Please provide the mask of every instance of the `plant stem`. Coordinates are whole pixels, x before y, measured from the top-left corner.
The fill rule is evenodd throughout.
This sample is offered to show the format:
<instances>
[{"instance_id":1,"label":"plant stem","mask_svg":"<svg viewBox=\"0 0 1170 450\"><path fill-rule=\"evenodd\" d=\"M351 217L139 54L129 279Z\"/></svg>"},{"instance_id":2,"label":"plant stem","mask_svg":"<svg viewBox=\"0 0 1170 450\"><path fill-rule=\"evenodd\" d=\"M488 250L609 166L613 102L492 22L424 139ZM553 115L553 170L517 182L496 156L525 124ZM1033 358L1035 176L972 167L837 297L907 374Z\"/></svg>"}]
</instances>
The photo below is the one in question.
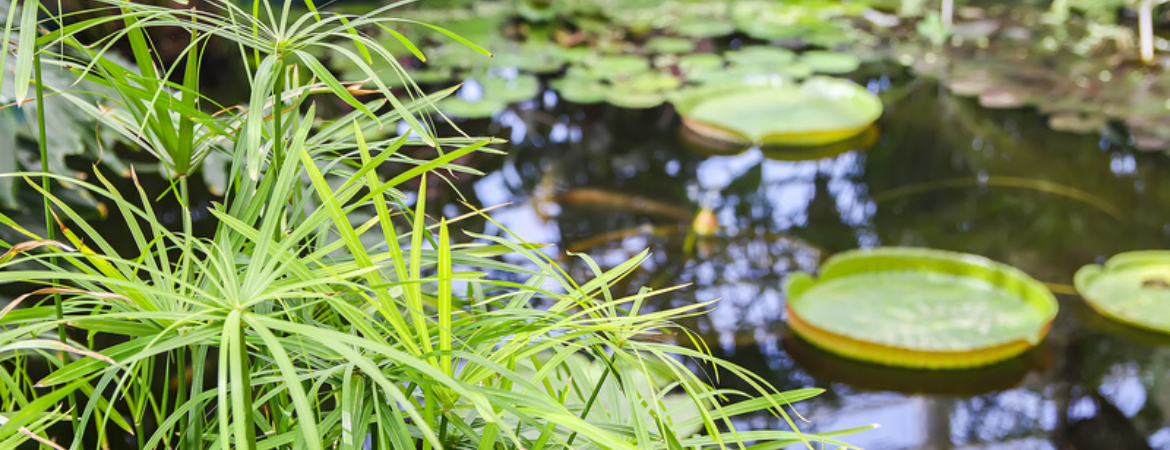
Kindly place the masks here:
<instances>
[{"instance_id":1,"label":"plant stem","mask_svg":"<svg viewBox=\"0 0 1170 450\"><path fill-rule=\"evenodd\" d=\"M601 389L611 372L615 370L613 363L609 358L605 356L601 349L598 349L599 355L606 363L606 369L595 386L590 396L585 405L580 417L583 421L586 419L599 395ZM567 438L566 445L570 448L578 433L575 431Z\"/></svg>"},{"instance_id":2,"label":"plant stem","mask_svg":"<svg viewBox=\"0 0 1170 450\"><path fill-rule=\"evenodd\" d=\"M35 90L37 110L39 156L41 161L41 170L44 174L48 174L47 137L41 57L40 53L34 48L27 51L33 51L33 62L35 81ZM50 180L48 176L42 176L42 188L45 193L43 203L46 231L46 239L52 240L55 236L53 216L51 210L51 201L49 197L50 187ZM64 346L67 342L66 327L64 321L63 306L60 294L52 294L57 323L58 339ZM76 438L79 427L77 413L74 409L76 402L74 394L70 391L68 398L72 430ZM60 351L59 356L63 367L69 362L65 351ZM54 256L50 256L49 261L50 266L56 267L58 259ZM53 279L52 284L57 285L57 280Z\"/></svg>"},{"instance_id":3,"label":"plant stem","mask_svg":"<svg viewBox=\"0 0 1170 450\"><path fill-rule=\"evenodd\" d=\"M284 158L282 142L283 138L282 122L283 92L283 74L282 59L278 58L276 65L276 84L273 90L274 94L273 116L274 130L273 134L274 138L273 147L273 162L275 169L274 173L279 174L281 165Z\"/></svg>"}]
</instances>

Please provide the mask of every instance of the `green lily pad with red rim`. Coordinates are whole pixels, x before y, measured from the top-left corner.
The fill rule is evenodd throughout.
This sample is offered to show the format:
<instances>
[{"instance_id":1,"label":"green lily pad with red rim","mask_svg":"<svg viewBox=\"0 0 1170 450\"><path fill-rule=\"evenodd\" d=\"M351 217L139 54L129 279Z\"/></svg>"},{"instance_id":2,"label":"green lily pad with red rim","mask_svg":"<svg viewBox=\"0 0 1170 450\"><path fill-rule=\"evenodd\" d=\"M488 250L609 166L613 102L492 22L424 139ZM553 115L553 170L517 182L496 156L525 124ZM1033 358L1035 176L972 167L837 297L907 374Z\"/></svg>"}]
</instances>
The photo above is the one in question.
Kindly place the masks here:
<instances>
[{"instance_id":1,"label":"green lily pad with red rim","mask_svg":"<svg viewBox=\"0 0 1170 450\"><path fill-rule=\"evenodd\" d=\"M883 108L880 99L862 87L848 80L825 77L813 77L801 83L785 80L765 79L758 81L731 81L708 83L698 87L682 89L672 95L671 100L682 117L684 125L709 138L760 145L785 146L816 146L844 140L862 133L881 116Z\"/></svg>"},{"instance_id":2,"label":"green lily pad with red rim","mask_svg":"<svg viewBox=\"0 0 1170 450\"><path fill-rule=\"evenodd\" d=\"M844 252L832 257L821 267L819 280L802 271L791 275L787 281L787 322L790 329L815 346L846 357L893 366L932 369L954 369L984 366L1016 356L1040 343L1046 335L1058 309L1055 297L1045 286L1018 269L975 255L922 248L881 247Z\"/></svg>"},{"instance_id":3,"label":"green lily pad with red rim","mask_svg":"<svg viewBox=\"0 0 1170 450\"><path fill-rule=\"evenodd\" d=\"M1122 252L1109 259L1104 266L1088 265L1077 271L1074 281L1077 289L1091 307L1102 315L1135 327L1170 334L1170 251L1160 250Z\"/></svg>"}]
</instances>

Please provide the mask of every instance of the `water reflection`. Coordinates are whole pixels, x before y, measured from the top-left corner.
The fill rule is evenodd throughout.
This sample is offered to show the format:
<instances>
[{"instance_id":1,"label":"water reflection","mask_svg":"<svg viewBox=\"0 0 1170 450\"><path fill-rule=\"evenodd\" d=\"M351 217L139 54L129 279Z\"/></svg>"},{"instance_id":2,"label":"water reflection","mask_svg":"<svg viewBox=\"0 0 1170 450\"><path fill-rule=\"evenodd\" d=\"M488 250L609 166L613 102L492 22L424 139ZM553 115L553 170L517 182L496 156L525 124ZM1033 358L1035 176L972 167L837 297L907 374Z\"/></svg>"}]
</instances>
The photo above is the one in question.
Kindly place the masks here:
<instances>
[{"instance_id":1,"label":"water reflection","mask_svg":"<svg viewBox=\"0 0 1170 450\"><path fill-rule=\"evenodd\" d=\"M1044 347L985 371L918 375L843 360L808 347L785 333L782 319L784 278L794 270L814 270L831 252L878 245L915 245L981 254L1021 268L1042 281L1067 284L1078 267L1121 251L1166 247L1170 240L1170 165L1163 156L1136 152L1119 141L1050 132L1041 116L1025 111L983 111L970 101L948 97L930 84L886 78L879 67L874 77L858 81L884 87L888 110L869 150L839 149L799 161L757 149L696 152L668 107L639 111L573 106L549 97L502 114L482 130L513 138L503 167L474 183L475 201L483 205L512 202L494 216L526 240L556 244L544 250L584 278L589 270L564 251L586 249L603 265L614 265L649 247L653 252L647 264L614 289L631 294L640 286L660 288L689 283L689 287L659 298L659 307L721 298L713 314L686 324L699 331L718 353L754 371L783 389L818 386L828 389L827 394L798 408L821 431L878 422L884 426L850 440L868 449L1026 449L1149 448L1170 449L1170 350L1165 339L1132 339L1083 308L1080 298L1061 297L1061 312ZM688 213L712 207L722 226L720 235L687 245ZM565 193L584 191L612 195L612 203L583 201ZM749 418L751 426L782 426L772 418ZM1022 184L996 180L1032 180Z\"/></svg>"}]
</instances>

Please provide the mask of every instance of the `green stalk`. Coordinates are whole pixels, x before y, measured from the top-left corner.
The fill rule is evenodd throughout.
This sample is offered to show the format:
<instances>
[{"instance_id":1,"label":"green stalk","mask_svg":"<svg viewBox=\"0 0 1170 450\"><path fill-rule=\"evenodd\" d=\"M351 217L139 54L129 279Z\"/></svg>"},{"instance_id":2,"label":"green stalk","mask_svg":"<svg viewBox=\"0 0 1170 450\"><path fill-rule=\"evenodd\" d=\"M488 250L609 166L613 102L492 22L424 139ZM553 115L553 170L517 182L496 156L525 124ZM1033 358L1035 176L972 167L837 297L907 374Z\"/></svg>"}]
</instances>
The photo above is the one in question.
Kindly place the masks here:
<instances>
[{"instance_id":1,"label":"green stalk","mask_svg":"<svg viewBox=\"0 0 1170 450\"><path fill-rule=\"evenodd\" d=\"M611 372L615 370L613 363L609 358L605 356L601 349L598 349L598 354L606 363L606 369L595 386L581 413L580 418L585 421L593 405L596 401L599 395L601 389ZM565 446L570 447L578 434L575 430L568 438Z\"/></svg>"},{"instance_id":2,"label":"green stalk","mask_svg":"<svg viewBox=\"0 0 1170 450\"><path fill-rule=\"evenodd\" d=\"M36 81L35 88L38 122L38 142L41 164L41 172L48 174L47 138L41 57L40 53L34 48L26 51L33 51L33 64ZM48 195L50 191L50 178L43 175L41 182L45 195L43 199L43 205L46 230L46 239L55 239L54 224L51 208L51 201ZM59 340L64 346L67 342L66 327L64 321L63 306L61 296L57 294L52 294ZM70 392L68 398L72 430L76 437L79 426L77 413L74 409L76 402L74 393ZM66 352L60 351L59 357L63 366L68 364ZM58 259L54 256L50 256L49 262L50 266L56 267ZM54 279L50 281L55 286L59 280Z\"/></svg>"},{"instance_id":3,"label":"green stalk","mask_svg":"<svg viewBox=\"0 0 1170 450\"><path fill-rule=\"evenodd\" d=\"M276 84L273 90L274 94L273 116L274 128L273 157L272 161L275 169L274 173L279 174L282 161L284 160L282 141L283 137L282 124L282 108L283 104L282 100L283 96L283 62L282 58L278 58L276 64Z\"/></svg>"}]
</instances>

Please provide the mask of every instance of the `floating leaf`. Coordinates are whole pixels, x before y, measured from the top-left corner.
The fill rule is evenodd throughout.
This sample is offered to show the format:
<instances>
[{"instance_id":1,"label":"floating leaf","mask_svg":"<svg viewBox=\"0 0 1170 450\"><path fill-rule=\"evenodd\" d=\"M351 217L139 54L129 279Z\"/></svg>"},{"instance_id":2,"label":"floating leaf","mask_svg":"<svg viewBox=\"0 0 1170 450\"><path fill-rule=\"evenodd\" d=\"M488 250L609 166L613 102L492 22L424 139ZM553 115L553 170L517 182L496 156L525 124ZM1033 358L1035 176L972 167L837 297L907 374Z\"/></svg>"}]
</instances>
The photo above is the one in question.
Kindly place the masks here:
<instances>
[{"instance_id":1,"label":"floating leaf","mask_svg":"<svg viewBox=\"0 0 1170 450\"><path fill-rule=\"evenodd\" d=\"M598 79L606 79L611 80L625 78L647 72L651 69L649 60L641 56L627 55L607 55L599 58L589 65L588 72L594 77Z\"/></svg>"},{"instance_id":2,"label":"floating leaf","mask_svg":"<svg viewBox=\"0 0 1170 450\"><path fill-rule=\"evenodd\" d=\"M519 46L493 47L496 56L488 60L479 60L489 67L508 67L523 71L531 72L540 74L556 72L562 68L566 61L565 52L561 47L551 44L527 43Z\"/></svg>"},{"instance_id":3,"label":"floating leaf","mask_svg":"<svg viewBox=\"0 0 1170 450\"><path fill-rule=\"evenodd\" d=\"M677 65L680 71L684 74L690 74L703 71L719 70L724 67L724 62L722 57L718 55L709 53L701 53L695 54L685 55L678 58Z\"/></svg>"},{"instance_id":4,"label":"floating leaf","mask_svg":"<svg viewBox=\"0 0 1170 450\"><path fill-rule=\"evenodd\" d=\"M501 101L505 103L515 103L531 99L540 93L540 82L535 76L529 75L521 75L511 79L499 78L481 78L477 79L481 86L484 92L484 98Z\"/></svg>"},{"instance_id":5,"label":"floating leaf","mask_svg":"<svg viewBox=\"0 0 1170 450\"><path fill-rule=\"evenodd\" d=\"M681 54L693 52L695 48L695 43L688 39L673 37L656 37L649 40L644 44L644 48L651 53L660 54Z\"/></svg>"},{"instance_id":6,"label":"floating leaf","mask_svg":"<svg viewBox=\"0 0 1170 450\"><path fill-rule=\"evenodd\" d=\"M872 147L878 142L881 133L876 125L869 127L858 135L848 139L833 143L815 146L766 146L761 149L764 156L770 159L785 161L810 161L831 158L852 151L865 151Z\"/></svg>"},{"instance_id":7,"label":"floating leaf","mask_svg":"<svg viewBox=\"0 0 1170 450\"><path fill-rule=\"evenodd\" d=\"M575 77L567 77L552 82L551 85L563 99L573 103L584 104L590 104L604 102L609 89L602 82L587 78Z\"/></svg>"},{"instance_id":8,"label":"floating leaf","mask_svg":"<svg viewBox=\"0 0 1170 450\"><path fill-rule=\"evenodd\" d=\"M639 90L621 85L617 85L610 89L606 96L606 101L611 104L619 107L631 109L644 109L656 107L664 103L666 99L662 93L650 91Z\"/></svg>"},{"instance_id":9,"label":"floating leaf","mask_svg":"<svg viewBox=\"0 0 1170 450\"><path fill-rule=\"evenodd\" d=\"M871 363L843 357L821 349L794 335L784 335L784 351L805 371L817 379L842 383L868 390L934 395L973 396L988 394L1016 387L1033 370L1041 367L1045 359L1047 347L1043 345L1027 352L1022 356L987 366L963 370L925 371L908 368L877 365Z\"/></svg>"},{"instance_id":10,"label":"floating leaf","mask_svg":"<svg viewBox=\"0 0 1170 450\"><path fill-rule=\"evenodd\" d=\"M855 56L845 53L825 51L808 51L801 54L800 59L801 63L807 66L817 73L832 74L844 74L856 71L860 66L860 60Z\"/></svg>"},{"instance_id":11,"label":"floating leaf","mask_svg":"<svg viewBox=\"0 0 1170 450\"><path fill-rule=\"evenodd\" d=\"M489 118L496 113L503 110L507 107L507 102L493 98L483 98L478 101L469 101L465 99L456 97L449 97L438 102L437 105L440 110L449 115L455 117L469 119L474 119Z\"/></svg>"},{"instance_id":12,"label":"floating leaf","mask_svg":"<svg viewBox=\"0 0 1170 450\"><path fill-rule=\"evenodd\" d=\"M843 356L889 365L938 369L982 366L1018 355L1042 341L1058 308L1055 298L1045 286L1017 269L976 255L917 248L887 247L841 253L829 259L821 268L819 281L804 272L792 275L786 284L788 323L792 330L813 344Z\"/></svg>"},{"instance_id":13,"label":"floating leaf","mask_svg":"<svg viewBox=\"0 0 1170 450\"><path fill-rule=\"evenodd\" d=\"M674 26L671 30L680 35L695 38L709 38L725 36L732 34L735 30L735 25L728 21L706 18L692 18L687 20L682 21Z\"/></svg>"},{"instance_id":14,"label":"floating leaf","mask_svg":"<svg viewBox=\"0 0 1170 450\"><path fill-rule=\"evenodd\" d=\"M768 46L748 46L738 50L730 51L725 54L725 57L729 63L747 66L762 66L769 67L786 65L795 62L797 57L795 53L784 48Z\"/></svg>"},{"instance_id":15,"label":"floating leaf","mask_svg":"<svg viewBox=\"0 0 1170 450\"><path fill-rule=\"evenodd\" d=\"M1109 259L1104 266L1090 265L1083 267L1076 273L1075 284L1078 291L1095 310L1108 317L1138 327L1170 334L1170 251L1135 251L1118 254Z\"/></svg>"},{"instance_id":16,"label":"floating leaf","mask_svg":"<svg viewBox=\"0 0 1170 450\"><path fill-rule=\"evenodd\" d=\"M846 139L862 132L882 114L882 104L878 98L851 81L824 77L814 77L800 84L793 82L769 83L721 83L685 90L673 96L672 101L684 119L684 125L711 138L771 145L821 145Z\"/></svg>"}]
</instances>

